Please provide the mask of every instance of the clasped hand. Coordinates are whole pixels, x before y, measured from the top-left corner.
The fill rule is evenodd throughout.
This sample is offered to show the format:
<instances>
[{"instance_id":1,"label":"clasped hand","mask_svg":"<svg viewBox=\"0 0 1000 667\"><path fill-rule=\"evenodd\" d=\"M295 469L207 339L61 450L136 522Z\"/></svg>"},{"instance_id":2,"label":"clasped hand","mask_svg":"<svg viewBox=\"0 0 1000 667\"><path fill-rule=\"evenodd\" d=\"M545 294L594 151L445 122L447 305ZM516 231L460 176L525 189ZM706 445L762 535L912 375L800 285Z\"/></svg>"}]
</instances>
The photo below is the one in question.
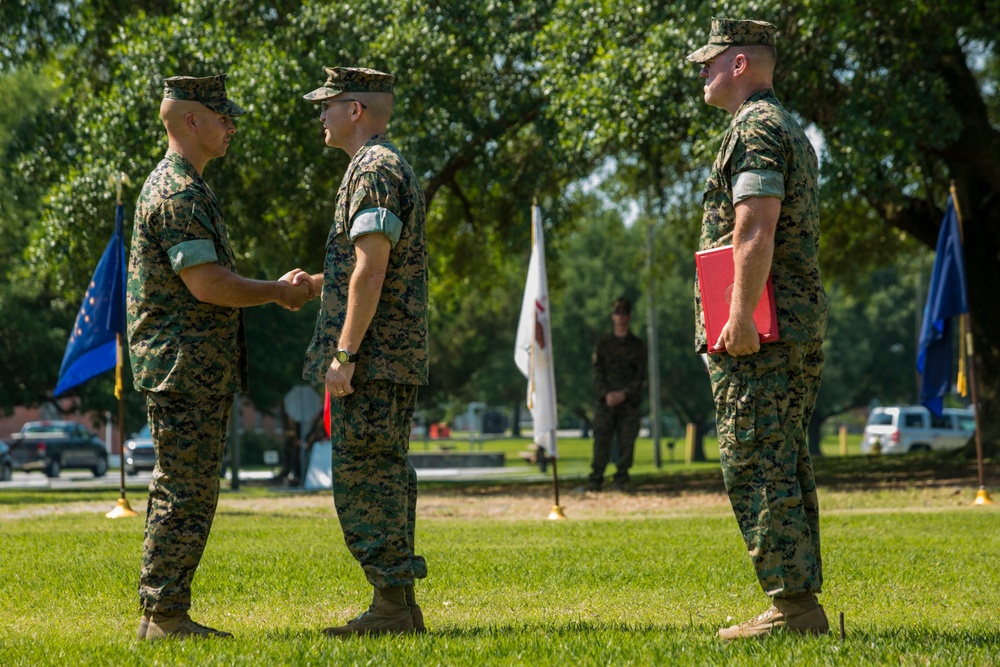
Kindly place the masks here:
<instances>
[{"instance_id":1,"label":"clasped hand","mask_svg":"<svg viewBox=\"0 0 1000 667\"><path fill-rule=\"evenodd\" d=\"M287 289L282 290L278 304L292 311L297 311L307 302L316 296L310 274L300 269L296 268L283 275L278 282L287 284Z\"/></svg>"},{"instance_id":2,"label":"clasped hand","mask_svg":"<svg viewBox=\"0 0 1000 667\"><path fill-rule=\"evenodd\" d=\"M627 397L624 391L617 390L619 391L612 391L607 393L605 399L606 405L609 407L615 407L625 402Z\"/></svg>"}]
</instances>

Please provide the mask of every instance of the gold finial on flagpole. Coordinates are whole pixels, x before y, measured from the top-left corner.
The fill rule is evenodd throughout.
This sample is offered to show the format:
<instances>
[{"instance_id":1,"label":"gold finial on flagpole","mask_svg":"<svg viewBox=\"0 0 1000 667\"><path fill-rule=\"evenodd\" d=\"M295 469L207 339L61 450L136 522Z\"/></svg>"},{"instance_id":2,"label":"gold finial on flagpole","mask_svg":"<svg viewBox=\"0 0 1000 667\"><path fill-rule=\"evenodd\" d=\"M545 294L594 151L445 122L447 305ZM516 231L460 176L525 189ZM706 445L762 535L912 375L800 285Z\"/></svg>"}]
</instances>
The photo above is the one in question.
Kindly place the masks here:
<instances>
[{"instance_id":1,"label":"gold finial on flagpole","mask_svg":"<svg viewBox=\"0 0 1000 667\"><path fill-rule=\"evenodd\" d=\"M122 201L123 185L131 186L131 181L127 174L123 172L119 172L116 174L111 174L109 177L107 182L109 187L114 188L116 193L116 202L121 205Z\"/></svg>"}]
</instances>

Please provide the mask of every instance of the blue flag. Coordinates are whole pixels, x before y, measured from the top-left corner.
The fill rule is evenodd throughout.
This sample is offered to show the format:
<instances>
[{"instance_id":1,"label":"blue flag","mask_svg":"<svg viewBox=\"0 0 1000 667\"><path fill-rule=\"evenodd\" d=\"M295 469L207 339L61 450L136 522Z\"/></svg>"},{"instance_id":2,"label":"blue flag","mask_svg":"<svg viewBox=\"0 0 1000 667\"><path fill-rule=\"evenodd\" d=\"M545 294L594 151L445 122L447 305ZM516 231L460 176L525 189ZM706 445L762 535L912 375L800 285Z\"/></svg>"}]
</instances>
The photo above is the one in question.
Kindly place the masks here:
<instances>
[{"instance_id":1,"label":"blue flag","mask_svg":"<svg viewBox=\"0 0 1000 667\"><path fill-rule=\"evenodd\" d=\"M53 395L57 397L97 375L117 367L117 334L124 334L124 305L125 271L123 233L123 207L120 202L116 208L116 218L115 231L102 256L86 292L66 349L60 370L59 379Z\"/></svg>"},{"instance_id":2,"label":"blue flag","mask_svg":"<svg viewBox=\"0 0 1000 667\"><path fill-rule=\"evenodd\" d=\"M947 208L940 230L927 300L924 311L917 356L917 370L921 373L920 402L934 413L940 415L943 407L942 397L951 389L952 345L951 318L968 312L963 250L956 211L951 197L949 196Z\"/></svg>"}]
</instances>

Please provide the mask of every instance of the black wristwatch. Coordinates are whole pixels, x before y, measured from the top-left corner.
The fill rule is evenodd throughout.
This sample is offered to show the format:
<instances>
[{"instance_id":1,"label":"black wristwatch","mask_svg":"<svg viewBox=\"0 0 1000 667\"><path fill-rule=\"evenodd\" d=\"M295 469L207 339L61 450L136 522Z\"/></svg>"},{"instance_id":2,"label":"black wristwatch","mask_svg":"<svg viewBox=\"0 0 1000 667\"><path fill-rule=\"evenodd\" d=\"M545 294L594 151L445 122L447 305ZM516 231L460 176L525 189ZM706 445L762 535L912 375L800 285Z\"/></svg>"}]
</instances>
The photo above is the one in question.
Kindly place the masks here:
<instances>
[{"instance_id":1,"label":"black wristwatch","mask_svg":"<svg viewBox=\"0 0 1000 667\"><path fill-rule=\"evenodd\" d=\"M357 358L357 354L351 354L348 350L344 349L338 349L335 353L334 358L341 364L351 364L355 363Z\"/></svg>"}]
</instances>

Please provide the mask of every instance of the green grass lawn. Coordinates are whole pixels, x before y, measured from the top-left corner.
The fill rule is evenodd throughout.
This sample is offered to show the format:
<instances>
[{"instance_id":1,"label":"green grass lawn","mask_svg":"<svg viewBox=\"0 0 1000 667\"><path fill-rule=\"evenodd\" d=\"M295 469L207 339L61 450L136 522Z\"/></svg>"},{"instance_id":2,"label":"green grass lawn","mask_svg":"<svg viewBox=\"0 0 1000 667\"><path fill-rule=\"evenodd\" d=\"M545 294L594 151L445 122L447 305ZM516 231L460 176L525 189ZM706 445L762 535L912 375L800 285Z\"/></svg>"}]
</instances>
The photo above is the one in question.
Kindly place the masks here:
<instances>
[{"instance_id":1,"label":"green grass lawn","mask_svg":"<svg viewBox=\"0 0 1000 667\"><path fill-rule=\"evenodd\" d=\"M133 639L139 616L135 592L142 535L142 518L109 520L102 515L114 506L117 492L0 492L0 665L754 665L1000 665L1000 509L969 506L976 489L968 484L968 463L937 457L825 457L819 461L826 584L822 599L833 627L843 611L847 637L777 637L725 645L714 637L718 627L750 617L766 607L720 485L717 463L655 467L649 452L637 467L637 494L565 492L566 521L547 521L551 489L543 482L422 485L417 549L428 559L430 575L417 589L430 632L423 636L330 640L317 630L346 620L367 606L371 592L343 543L329 493L283 493L255 487L224 493L208 550L195 582L193 618L236 634L234 640L140 643ZM570 476L586 470L588 441L563 443ZM965 481L950 485L948 471L962 468ZM144 507L143 493L129 493L135 509Z\"/></svg>"}]
</instances>

